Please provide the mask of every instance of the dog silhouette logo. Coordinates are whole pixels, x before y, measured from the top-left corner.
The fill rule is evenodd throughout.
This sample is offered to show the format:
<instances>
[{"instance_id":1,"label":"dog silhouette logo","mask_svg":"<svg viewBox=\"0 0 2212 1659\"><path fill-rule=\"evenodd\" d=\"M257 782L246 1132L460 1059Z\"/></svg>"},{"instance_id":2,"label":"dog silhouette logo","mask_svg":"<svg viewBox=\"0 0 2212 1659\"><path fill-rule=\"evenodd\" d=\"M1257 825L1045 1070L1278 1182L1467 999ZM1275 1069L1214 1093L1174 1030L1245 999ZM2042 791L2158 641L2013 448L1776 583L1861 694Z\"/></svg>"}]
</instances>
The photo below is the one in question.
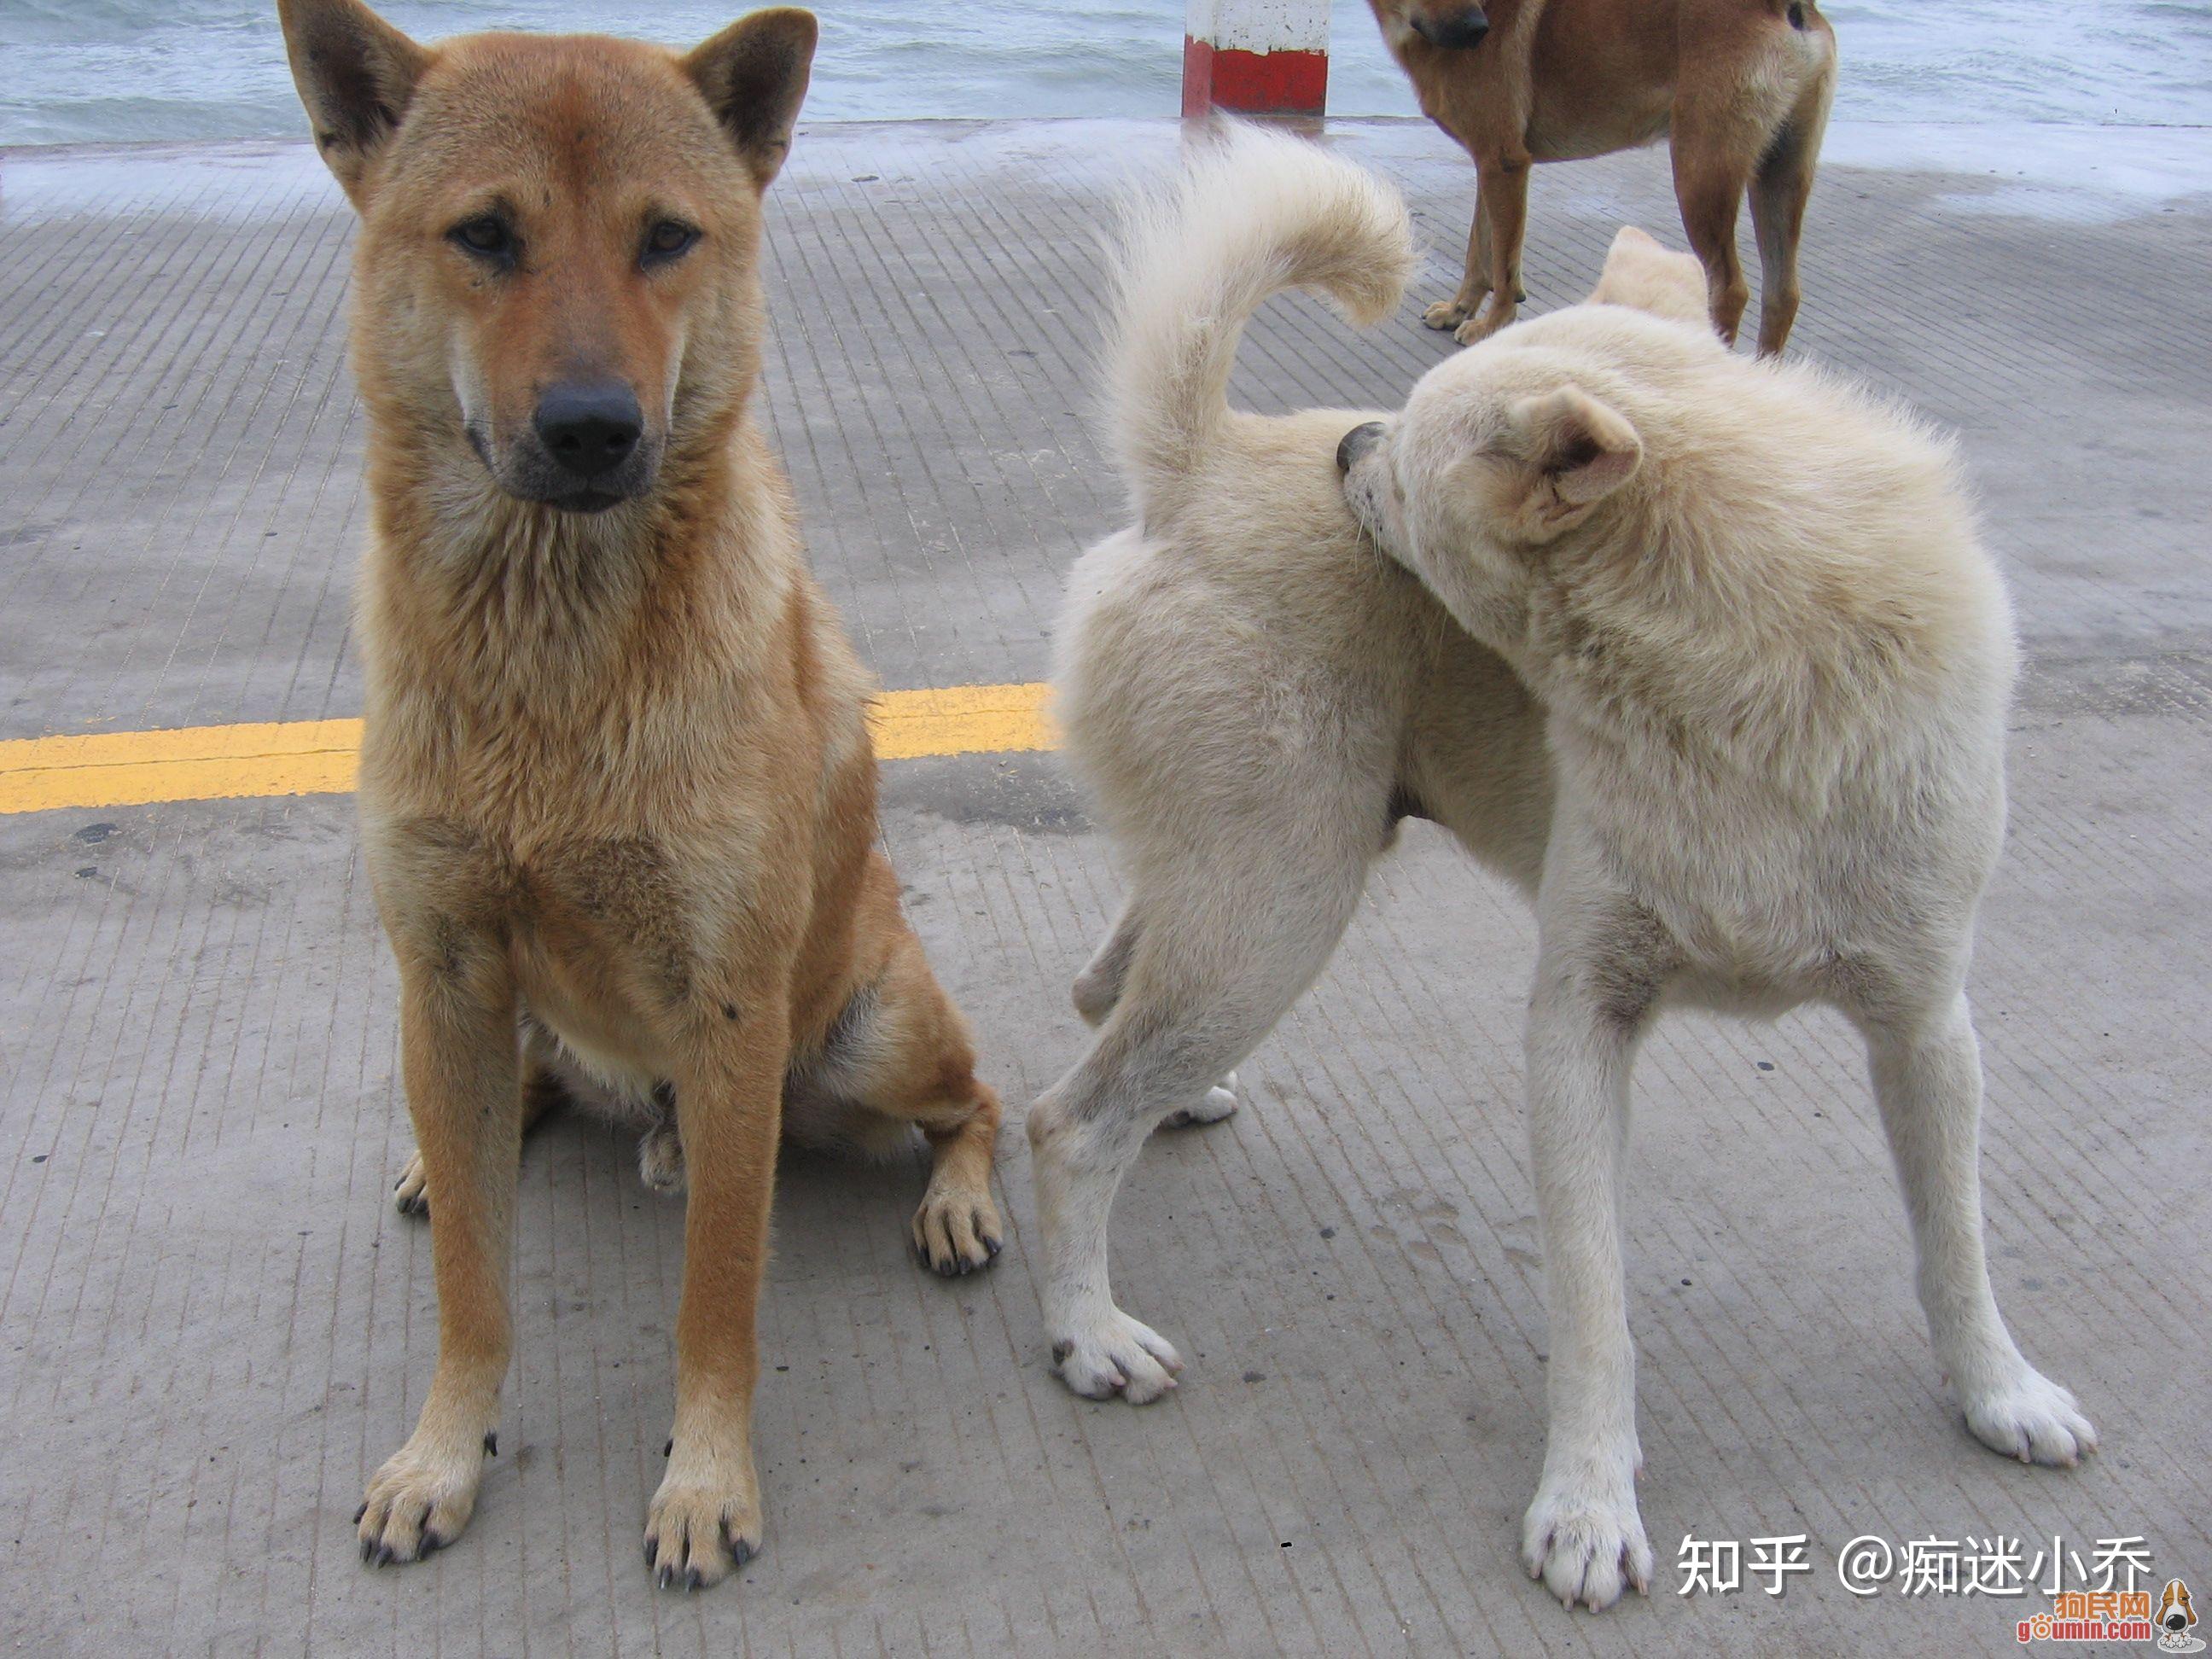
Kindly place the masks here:
<instances>
[{"instance_id":1,"label":"dog silhouette logo","mask_svg":"<svg viewBox=\"0 0 2212 1659\"><path fill-rule=\"evenodd\" d=\"M2178 1577L2166 1582L2154 1618L2158 1632L2155 1645L2164 1653L2187 1654L2203 1651L2207 1645L2204 1640L2189 1633L2198 1622L2187 1584Z\"/></svg>"}]
</instances>

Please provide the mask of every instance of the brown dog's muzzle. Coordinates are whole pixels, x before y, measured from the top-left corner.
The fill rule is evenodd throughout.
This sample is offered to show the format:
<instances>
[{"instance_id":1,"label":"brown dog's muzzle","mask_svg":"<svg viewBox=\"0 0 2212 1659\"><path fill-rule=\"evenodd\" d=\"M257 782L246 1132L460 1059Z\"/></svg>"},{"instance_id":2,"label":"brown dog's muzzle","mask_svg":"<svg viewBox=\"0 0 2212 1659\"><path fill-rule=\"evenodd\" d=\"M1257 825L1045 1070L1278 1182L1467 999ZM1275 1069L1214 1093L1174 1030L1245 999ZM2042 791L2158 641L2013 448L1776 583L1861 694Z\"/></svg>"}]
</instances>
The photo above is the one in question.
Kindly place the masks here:
<instances>
[{"instance_id":1,"label":"brown dog's muzzle","mask_svg":"<svg viewBox=\"0 0 2212 1659\"><path fill-rule=\"evenodd\" d=\"M1480 45L1489 31L1490 27L1485 9L1478 4L1439 17L1425 11L1415 13L1410 20L1412 29L1431 45L1446 49L1471 49Z\"/></svg>"},{"instance_id":2,"label":"brown dog's muzzle","mask_svg":"<svg viewBox=\"0 0 2212 1659\"><path fill-rule=\"evenodd\" d=\"M643 412L633 388L623 380L611 378L579 378L556 381L540 394L527 431L508 445L502 464L484 457L501 487L514 495L568 511L596 513L646 493L657 473L659 446L647 436Z\"/></svg>"}]
</instances>

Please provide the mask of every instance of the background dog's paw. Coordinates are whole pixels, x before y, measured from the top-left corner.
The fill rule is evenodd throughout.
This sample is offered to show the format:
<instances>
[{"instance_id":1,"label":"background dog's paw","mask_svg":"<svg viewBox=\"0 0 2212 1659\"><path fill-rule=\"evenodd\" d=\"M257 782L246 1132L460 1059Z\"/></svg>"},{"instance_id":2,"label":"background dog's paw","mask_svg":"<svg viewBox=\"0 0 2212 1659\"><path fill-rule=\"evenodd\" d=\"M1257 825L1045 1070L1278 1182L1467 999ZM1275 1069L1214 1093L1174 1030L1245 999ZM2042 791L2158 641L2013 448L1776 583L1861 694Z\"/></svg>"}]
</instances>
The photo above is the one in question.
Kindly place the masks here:
<instances>
[{"instance_id":1,"label":"background dog's paw","mask_svg":"<svg viewBox=\"0 0 2212 1659\"><path fill-rule=\"evenodd\" d=\"M1631 1481L1613 1491L1605 1485L1579 1486L1544 1483L1523 1520L1522 1560L1531 1577L1540 1579L1565 1607L1581 1604L1595 1612L1612 1605L1629 1585L1647 1595L1654 1559L1642 1525Z\"/></svg>"},{"instance_id":2,"label":"background dog's paw","mask_svg":"<svg viewBox=\"0 0 2212 1659\"><path fill-rule=\"evenodd\" d=\"M1462 346L1475 344L1515 321L1516 307L1510 305L1502 306L1497 303L1494 295L1480 313L1468 318L1454 330L1454 339Z\"/></svg>"},{"instance_id":3,"label":"background dog's paw","mask_svg":"<svg viewBox=\"0 0 2212 1659\"><path fill-rule=\"evenodd\" d=\"M951 1185L940 1189L933 1184L912 1218L910 1231L915 1256L927 1267L944 1277L961 1276L989 1267L1001 1251L1004 1227L989 1193Z\"/></svg>"},{"instance_id":4,"label":"background dog's paw","mask_svg":"<svg viewBox=\"0 0 2212 1659\"><path fill-rule=\"evenodd\" d=\"M1073 1391L1089 1399L1105 1400L1118 1395L1132 1405L1146 1404L1177 1387L1175 1378L1183 1364L1173 1345L1151 1328L1115 1310L1086 1328L1056 1334L1052 1350L1058 1375Z\"/></svg>"},{"instance_id":5,"label":"background dog's paw","mask_svg":"<svg viewBox=\"0 0 2212 1659\"><path fill-rule=\"evenodd\" d=\"M661 1123L647 1131L640 1139L638 1152L641 1182L652 1191L665 1196L682 1194L686 1185L686 1164L679 1133L672 1123Z\"/></svg>"},{"instance_id":6,"label":"background dog's paw","mask_svg":"<svg viewBox=\"0 0 2212 1659\"><path fill-rule=\"evenodd\" d=\"M1164 1129L1178 1129L1219 1122L1233 1115L1237 1110L1238 1102L1234 1091L1237 1074L1232 1071L1224 1077L1220 1084L1210 1088L1200 1101L1170 1113L1162 1121L1159 1127Z\"/></svg>"},{"instance_id":7,"label":"background dog's paw","mask_svg":"<svg viewBox=\"0 0 2212 1659\"><path fill-rule=\"evenodd\" d=\"M426 1175L421 1153L418 1150L410 1155L393 1190L393 1205L400 1214L416 1218L427 1218L428 1212Z\"/></svg>"},{"instance_id":8,"label":"background dog's paw","mask_svg":"<svg viewBox=\"0 0 2212 1659\"><path fill-rule=\"evenodd\" d=\"M700 1589L714 1584L760 1553L764 1532L757 1490L680 1477L672 1466L650 1504L643 1541L645 1560L656 1584L662 1589Z\"/></svg>"},{"instance_id":9,"label":"background dog's paw","mask_svg":"<svg viewBox=\"0 0 2212 1659\"><path fill-rule=\"evenodd\" d=\"M1431 303L1424 312L1422 319L1425 325L1430 329L1442 331L1455 329L1468 319L1468 312L1455 301L1449 300Z\"/></svg>"},{"instance_id":10,"label":"background dog's paw","mask_svg":"<svg viewBox=\"0 0 2212 1659\"><path fill-rule=\"evenodd\" d=\"M2097 1432L2069 1391L2027 1366L2009 1384L1984 1391L1964 1401L1966 1420L1974 1436L1992 1449L2024 1462L2071 1468L2098 1446Z\"/></svg>"},{"instance_id":11,"label":"background dog's paw","mask_svg":"<svg viewBox=\"0 0 2212 1659\"><path fill-rule=\"evenodd\" d=\"M417 1560L454 1541L471 1515L481 1477L484 1446L477 1442L452 1446L422 1445L417 1437L389 1458L370 1480L356 1522L362 1560L375 1566Z\"/></svg>"}]
</instances>

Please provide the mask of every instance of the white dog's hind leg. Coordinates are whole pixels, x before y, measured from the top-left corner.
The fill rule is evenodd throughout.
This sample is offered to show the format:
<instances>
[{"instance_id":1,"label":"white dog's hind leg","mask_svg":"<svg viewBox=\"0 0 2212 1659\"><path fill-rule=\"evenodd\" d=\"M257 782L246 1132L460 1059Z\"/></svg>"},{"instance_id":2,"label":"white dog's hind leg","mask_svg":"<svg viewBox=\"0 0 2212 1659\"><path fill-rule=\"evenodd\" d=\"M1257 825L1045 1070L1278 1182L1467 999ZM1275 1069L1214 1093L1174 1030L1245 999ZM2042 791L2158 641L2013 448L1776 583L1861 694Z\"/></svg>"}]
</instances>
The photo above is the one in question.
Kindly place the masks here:
<instances>
[{"instance_id":1,"label":"white dog's hind leg","mask_svg":"<svg viewBox=\"0 0 2212 1659\"><path fill-rule=\"evenodd\" d=\"M1625 905L1567 900L1541 903L1543 939L1528 1018L1527 1047L1532 1157L1550 1317L1547 1452L1537 1492L1523 1521L1522 1562L1565 1606L1609 1607L1629 1584L1647 1592L1654 1562L1634 1493L1642 1460L1635 1421L1634 1355L1626 1316L1620 1170L1627 1134L1629 1074L1636 1040L1663 977L1662 955L1648 921ZM1565 913L1577 938L1554 939L1552 915ZM1558 896L1547 878L1546 902Z\"/></svg>"},{"instance_id":2,"label":"white dog's hind leg","mask_svg":"<svg viewBox=\"0 0 2212 1659\"><path fill-rule=\"evenodd\" d=\"M1325 827L1309 823L1297 835L1306 857L1245 858L1239 848L1191 865L1188 879L1138 894L1146 918L1118 999L1089 1053L1032 1107L1027 1123L1045 1259L1044 1316L1059 1375L1079 1395L1145 1404L1171 1389L1182 1362L1168 1340L1115 1305L1108 1267L1109 1210L1119 1185L1152 1127L1176 1112L1205 1109L1212 1081L1261 1042L1322 968L1349 920L1364 878L1374 835L1348 830L1330 846Z\"/></svg>"},{"instance_id":3,"label":"white dog's hind leg","mask_svg":"<svg viewBox=\"0 0 2212 1659\"><path fill-rule=\"evenodd\" d=\"M1961 994L1926 1023L1863 1020L1876 1097L1902 1186L1916 1243L1917 1289L1939 1363L1957 1389L1969 1428L1984 1445L2025 1462L2071 1466L2097 1445L2096 1432L2068 1391L2036 1371L2019 1352L1997 1309L1986 1268L1978 1179L1978 1127L1983 1088L1978 1047L1966 998Z\"/></svg>"},{"instance_id":4,"label":"white dog's hind leg","mask_svg":"<svg viewBox=\"0 0 2212 1659\"><path fill-rule=\"evenodd\" d=\"M1103 942L1072 987L1072 1000L1079 1015L1094 1028L1101 1024L1119 1002L1140 929L1133 903L1125 904L1106 940ZM1171 1129L1200 1126L1224 1121L1237 1111L1236 1073L1231 1069L1195 1102L1169 1113L1158 1127Z\"/></svg>"}]
</instances>

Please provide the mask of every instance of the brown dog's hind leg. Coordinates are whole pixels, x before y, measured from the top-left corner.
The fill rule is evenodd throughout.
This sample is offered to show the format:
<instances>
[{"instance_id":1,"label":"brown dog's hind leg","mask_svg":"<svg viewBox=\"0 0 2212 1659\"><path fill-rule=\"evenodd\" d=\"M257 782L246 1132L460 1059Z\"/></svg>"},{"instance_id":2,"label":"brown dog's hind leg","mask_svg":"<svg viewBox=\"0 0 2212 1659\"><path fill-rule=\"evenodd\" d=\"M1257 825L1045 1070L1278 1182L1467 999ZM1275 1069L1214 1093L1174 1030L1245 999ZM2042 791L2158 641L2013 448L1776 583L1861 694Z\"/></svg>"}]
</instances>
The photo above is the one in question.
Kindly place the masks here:
<instances>
[{"instance_id":1,"label":"brown dog's hind leg","mask_svg":"<svg viewBox=\"0 0 2212 1659\"><path fill-rule=\"evenodd\" d=\"M1797 258L1804 214L1813 184L1827 110L1828 87L1824 83L1808 93L1771 143L1754 174L1750 189L1750 204L1761 263L1761 317L1758 351L1761 356L1779 355L1787 341L1799 304Z\"/></svg>"},{"instance_id":2,"label":"brown dog's hind leg","mask_svg":"<svg viewBox=\"0 0 2212 1659\"><path fill-rule=\"evenodd\" d=\"M941 1276L962 1275L990 1266L1001 1248L1005 1230L989 1188L1002 1109L997 1095L974 1075L975 1054L966 1022L934 978L915 936L899 918L898 933L882 975L841 1016L823 1057L820 1082L842 1099L889 1119L920 1126L933 1152L931 1177L910 1225L916 1258Z\"/></svg>"},{"instance_id":3,"label":"brown dog's hind leg","mask_svg":"<svg viewBox=\"0 0 2212 1659\"><path fill-rule=\"evenodd\" d=\"M1490 240L1486 212L1478 174L1478 185L1462 283L1454 298L1432 303L1423 313L1424 325L1439 331L1454 330L1474 314L1491 289L1491 265Z\"/></svg>"},{"instance_id":4,"label":"brown dog's hind leg","mask_svg":"<svg viewBox=\"0 0 2212 1659\"><path fill-rule=\"evenodd\" d=\"M1736 221L1759 145L1756 136L1739 131L1740 123L1678 109L1672 143L1672 161L1677 196L1686 237L1706 273L1710 318L1717 334L1733 346L1749 295L1736 249Z\"/></svg>"},{"instance_id":5,"label":"brown dog's hind leg","mask_svg":"<svg viewBox=\"0 0 2212 1659\"><path fill-rule=\"evenodd\" d=\"M909 1124L922 1130L933 1151L932 1176L911 1224L911 1246L924 1266L949 1277L989 1267L1002 1245L1003 1224L989 1189L1001 1108L996 1094L974 1075L975 1052L967 1023L933 976L921 944L899 908L899 884L886 859L871 854L857 899L858 981L823 1032L794 1056L787 1091L791 1138L848 1144L866 1153L910 1146Z\"/></svg>"}]
</instances>

